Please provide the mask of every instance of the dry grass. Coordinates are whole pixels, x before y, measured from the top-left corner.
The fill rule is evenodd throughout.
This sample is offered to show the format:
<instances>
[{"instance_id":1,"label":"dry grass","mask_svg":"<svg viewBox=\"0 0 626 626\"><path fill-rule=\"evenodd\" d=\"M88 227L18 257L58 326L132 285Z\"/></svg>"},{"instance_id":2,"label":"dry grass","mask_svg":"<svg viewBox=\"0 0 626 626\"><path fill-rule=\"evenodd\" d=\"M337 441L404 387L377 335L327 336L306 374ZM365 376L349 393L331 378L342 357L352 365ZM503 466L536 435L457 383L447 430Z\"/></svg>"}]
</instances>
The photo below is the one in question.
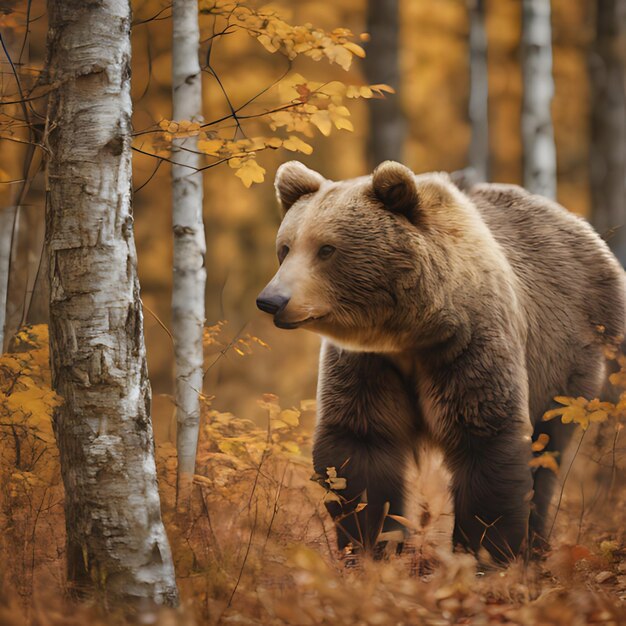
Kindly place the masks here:
<instances>
[{"instance_id":1,"label":"dry grass","mask_svg":"<svg viewBox=\"0 0 626 626\"><path fill-rule=\"evenodd\" d=\"M268 416L266 427L206 408L193 498L187 514L177 514L174 508L175 451L170 444L157 447L163 511L173 549L183 604L178 611L146 612L134 618L143 623L183 626L218 624L300 625L485 624L606 624L626 624L626 583L625 488L619 462L625 456L613 434L600 438L590 428L569 472L551 539L553 550L543 563L526 566L520 562L503 571L478 574L474 559L468 555L452 554L449 544L450 508L443 477L436 462L428 465L429 476L415 477L413 482L429 487L416 494L410 514L419 529L402 555L382 562L342 558L334 549L334 530L323 509L324 490L310 479L310 433L298 422L311 422L310 405L284 411L269 394L260 401ZM16 468L16 438L9 419L18 419L18 411L9 416L5 405L0 428L0 625L60 626L117 624L133 618L123 615L99 615L94 605L70 603L64 579L62 493L55 450L49 446L31 469ZM45 336L36 332L20 358L21 368L30 367L30 376L41 389L49 383L44 367L32 368L45 362ZM39 428L32 424L19 433L21 451L35 444ZM20 388L20 380L11 382L3 356L3 384ZM37 475L37 479L16 478L16 472Z\"/></svg>"}]
</instances>

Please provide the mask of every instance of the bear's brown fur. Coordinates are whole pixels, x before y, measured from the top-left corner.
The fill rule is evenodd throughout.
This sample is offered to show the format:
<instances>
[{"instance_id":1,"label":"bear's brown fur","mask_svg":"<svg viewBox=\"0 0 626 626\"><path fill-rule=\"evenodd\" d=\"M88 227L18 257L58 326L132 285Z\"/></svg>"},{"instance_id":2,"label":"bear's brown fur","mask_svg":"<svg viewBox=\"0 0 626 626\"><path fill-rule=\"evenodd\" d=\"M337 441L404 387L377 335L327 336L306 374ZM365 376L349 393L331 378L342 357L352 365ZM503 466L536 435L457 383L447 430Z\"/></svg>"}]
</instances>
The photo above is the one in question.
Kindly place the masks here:
<instances>
[{"instance_id":1,"label":"bear's brown fur","mask_svg":"<svg viewBox=\"0 0 626 626\"><path fill-rule=\"evenodd\" d=\"M257 300L261 309L274 315L276 326L287 328L305 327L322 335L318 392L318 420L313 453L315 470L324 475L330 466L347 479L347 488L339 492L341 501L327 505L337 523L340 548L350 543L372 549L384 532L402 529L387 513L402 515L405 501L404 466L424 440L441 449L451 474L455 514L454 541L477 554L484 547L496 561L506 562L520 553L530 535L532 541L543 538L555 476L547 469L530 470L531 435L549 434L548 451L563 452L571 430L557 421L541 422L556 395L596 397L605 379L603 345L623 336L625 324L624 271L601 239L586 222L555 203L512 185L482 184L463 192L444 173L417 175L394 161L381 164L371 176L333 183L295 161L280 167L275 184L284 215L276 240L281 267Z\"/></svg>"}]
</instances>

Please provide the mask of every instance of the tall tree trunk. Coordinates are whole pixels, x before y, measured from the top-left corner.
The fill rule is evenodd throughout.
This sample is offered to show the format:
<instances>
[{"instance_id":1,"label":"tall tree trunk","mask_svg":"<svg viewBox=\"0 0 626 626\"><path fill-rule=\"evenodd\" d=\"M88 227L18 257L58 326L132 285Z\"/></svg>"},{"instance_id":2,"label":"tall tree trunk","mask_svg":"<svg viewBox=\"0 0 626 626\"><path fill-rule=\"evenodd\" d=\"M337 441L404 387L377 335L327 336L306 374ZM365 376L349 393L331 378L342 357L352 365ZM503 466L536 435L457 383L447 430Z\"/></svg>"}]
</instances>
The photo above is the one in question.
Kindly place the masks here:
<instances>
[{"instance_id":1,"label":"tall tree trunk","mask_svg":"<svg viewBox=\"0 0 626 626\"><path fill-rule=\"evenodd\" d=\"M98 586L108 602L148 600L172 605L178 600L170 549L161 518L150 413L150 393L143 334L143 318L137 274L131 201L130 7L128 0L48 0L49 25L48 52L50 82L57 85L50 95L50 157L48 166L49 198L46 220L46 245L49 252L51 365L53 386L65 402L55 413L55 426L65 490L68 576L77 587Z\"/></svg>"},{"instance_id":2,"label":"tall tree trunk","mask_svg":"<svg viewBox=\"0 0 626 626\"><path fill-rule=\"evenodd\" d=\"M476 181L483 182L489 180L489 150L488 117L488 91L487 40L485 22L485 0L468 0L470 28L469 39L470 65L470 81L469 114L471 126L471 141L469 151L469 165Z\"/></svg>"},{"instance_id":3,"label":"tall tree trunk","mask_svg":"<svg viewBox=\"0 0 626 626\"><path fill-rule=\"evenodd\" d=\"M601 234L614 230L607 239L614 252L621 262L626 266L626 100L624 83L626 67L624 56L626 52L626 2L622 0L597 0L596 35L590 59L590 75L592 88L591 139L590 170L594 225Z\"/></svg>"},{"instance_id":4,"label":"tall tree trunk","mask_svg":"<svg viewBox=\"0 0 626 626\"><path fill-rule=\"evenodd\" d=\"M205 296L206 272L204 263L206 245L202 214L203 198L202 175L198 170L201 160L197 152L197 137L174 138L172 149L172 178L174 247L172 313L172 328L175 350L178 470L177 483L177 506L183 510L187 505L194 475L200 416L199 394L202 390L203 376L203 329L205 318ZM199 33L197 0L173 0L172 86L173 94L173 116L175 120L201 121L202 111L201 73L198 59Z\"/></svg>"},{"instance_id":5,"label":"tall tree trunk","mask_svg":"<svg viewBox=\"0 0 626 626\"><path fill-rule=\"evenodd\" d=\"M11 206L3 208L0 212L0 352L4 351L5 338L4 334L6 318L7 297L11 257L12 242L14 226L14 221L16 213L16 208Z\"/></svg>"},{"instance_id":6,"label":"tall tree trunk","mask_svg":"<svg viewBox=\"0 0 626 626\"><path fill-rule=\"evenodd\" d=\"M371 38L366 47L365 67L367 79L371 84L378 83L388 84L396 90L396 94L380 99L369 100L370 119L369 156L374 166L385 160L402 161L406 124L401 107L399 94L401 73L399 53L400 47L399 0L368 0L367 11L367 30Z\"/></svg>"},{"instance_id":7,"label":"tall tree trunk","mask_svg":"<svg viewBox=\"0 0 626 626\"><path fill-rule=\"evenodd\" d=\"M524 155L524 185L529 191L551 198L556 198L557 185L556 176L556 151L551 113L551 106L554 90L554 83L552 75L552 53L550 0L523 0L522 31L522 56L524 92L522 114L522 135Z\"/></svg>"}]
</instances>

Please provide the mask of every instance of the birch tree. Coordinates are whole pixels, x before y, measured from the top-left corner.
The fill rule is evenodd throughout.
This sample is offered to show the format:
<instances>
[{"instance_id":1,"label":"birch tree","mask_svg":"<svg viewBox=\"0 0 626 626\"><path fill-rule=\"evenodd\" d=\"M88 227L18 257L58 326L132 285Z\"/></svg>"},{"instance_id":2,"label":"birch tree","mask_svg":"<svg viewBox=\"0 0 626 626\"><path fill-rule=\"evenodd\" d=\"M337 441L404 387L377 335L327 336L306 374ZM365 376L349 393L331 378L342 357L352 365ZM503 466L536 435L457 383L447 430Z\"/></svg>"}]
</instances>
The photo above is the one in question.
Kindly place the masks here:
<instances>
[{"instance_id":1,"label":"birch tree","mask_svg":"<svg viewBox=\"0 0 626 626\"><path fill-rule=\"evenodd\" d=\"M402 161L406 123L401 109L399 94L401 69L400 64L400 54L399 0L368 0L367 11L367 30L371 39L367 46L367 55L364 61L367 78L370 83L384 83L397 91L395 96L370 100L369 147L370 157L374 166L386 160Z\"/></svg>"},{"instance_id":2,"label":"birch tree","mask_svg":"<svg viewBox=\"0 0 626 626\"><path fill-rule=\"evenodd\" d=\"M550 0L522 0L522 68L524 89L522 111L522 139L524 155L524 185L529 191L551 198L556 198L556 152L551 113L551 106L554 90L552 71L551 17Z\"/></svg>"},{"instance_id":3,"label":"birch tree","mask_svg":"<svg viewBox=\"0 0 626 626\"><path fill-rule=\"evenodd\" d=\"M170 549L161 518L150 413L150 393L143 333L143 317L137 276L131 198L130 6L128 0L48 0L49 25L48 48L48 79L55 87L50 96L48 138L51 154L48 165L49 192L46 243L49 253L51 366L53 387L65 400L54 416L65 491L68 576L77 587L96 585L109 602L146 600L172 604L178 600Z\"/></svg>"},{"instance_id":4,"label":"birch tree","mask_svg":"<svg viewBox=\"0 0 626 626\"><path fill-rule=\"evenodd\" d=\"M488 78L487 55L487 39L485 25L485 0L468 0L470 28L469 38L470 70L469 116L471 125L471 141L469 151L469 164L475 181L482 182L489 180L489 145L488 122Z\"/></svg>"},{"instance_id":5,"label":"birch tree","mask_svg":"<svg viewBox=\"0 0 626 626\"><path fill-rule=\"evenodd\" d=\"M174 252L173 271L172 324L175 352L178 472L177 479L177 506L184 509L189 497L194 473L200 416L199 394L202 390L203 374L203 329L205 318L205 295L206 273L204 262L206 247L202 215L203 194L202 175L198 170L200 166L200 155L197 151L197 137L174 138L172 145L172 184ZM202 108L201 75L198 56L199 33L197 0L173 0L172 84L174 120L200 122Z\"/></svg>"},{"instance_id":6,"label":"birch tree","mask_svg":"<svg viewBox=\"0 0 626 626\"><path fill-rule=\"evenodd\" d=\"M594 225L601 234L611 231L608 242L621 263L626 265L626 102L624 82L626 68L624 56L626 52L626 3L622 0L597 0L596 33L590 60L590 76L592 89L591 138L590 170Z\"/></svg>"}]
</instances>

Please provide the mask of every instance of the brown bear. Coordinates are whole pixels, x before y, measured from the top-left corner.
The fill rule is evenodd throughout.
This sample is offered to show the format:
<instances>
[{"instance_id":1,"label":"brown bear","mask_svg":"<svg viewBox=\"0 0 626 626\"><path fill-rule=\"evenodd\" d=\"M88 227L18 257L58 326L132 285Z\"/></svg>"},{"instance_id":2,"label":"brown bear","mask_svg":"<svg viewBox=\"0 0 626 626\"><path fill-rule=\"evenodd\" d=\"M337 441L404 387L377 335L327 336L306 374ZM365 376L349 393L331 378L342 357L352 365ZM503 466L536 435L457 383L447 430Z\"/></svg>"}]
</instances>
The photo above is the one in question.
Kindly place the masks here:
<instances>
[{"instance_id":1,"label":"brown bear","mask_svg":"<svg viewBox=\"0 0 626 626\"><path fill-rule=\"evenodd\" d=\"M389 515L403 515L405 501L404 468L423 441L441 450L450 473L455 516L453 541L478 555L484 547L496 562L505 563L545 536L548 509L555 483L554 473L545 469L530 470L531 436L549 435L547 450L562 454L572 430L557 420L541 421L556 395L597 397L605 381L604 345L622 338L625 326L625 283L622 267L590 225L556 203L513 185L480 184L462 192L445 173L416 175L400 163L384 162L369 176L336 183L294 161L280 166L275 185L284 216L277 237L278 271L256 300L281 329L306 328L323 336L319 368L318 415L313 454L315 471L324 476L331 467L347 484L327 506L337 525L340 549L350 543L373 551L382 533L403 528Z\"/></svg>"}]
</instances>

